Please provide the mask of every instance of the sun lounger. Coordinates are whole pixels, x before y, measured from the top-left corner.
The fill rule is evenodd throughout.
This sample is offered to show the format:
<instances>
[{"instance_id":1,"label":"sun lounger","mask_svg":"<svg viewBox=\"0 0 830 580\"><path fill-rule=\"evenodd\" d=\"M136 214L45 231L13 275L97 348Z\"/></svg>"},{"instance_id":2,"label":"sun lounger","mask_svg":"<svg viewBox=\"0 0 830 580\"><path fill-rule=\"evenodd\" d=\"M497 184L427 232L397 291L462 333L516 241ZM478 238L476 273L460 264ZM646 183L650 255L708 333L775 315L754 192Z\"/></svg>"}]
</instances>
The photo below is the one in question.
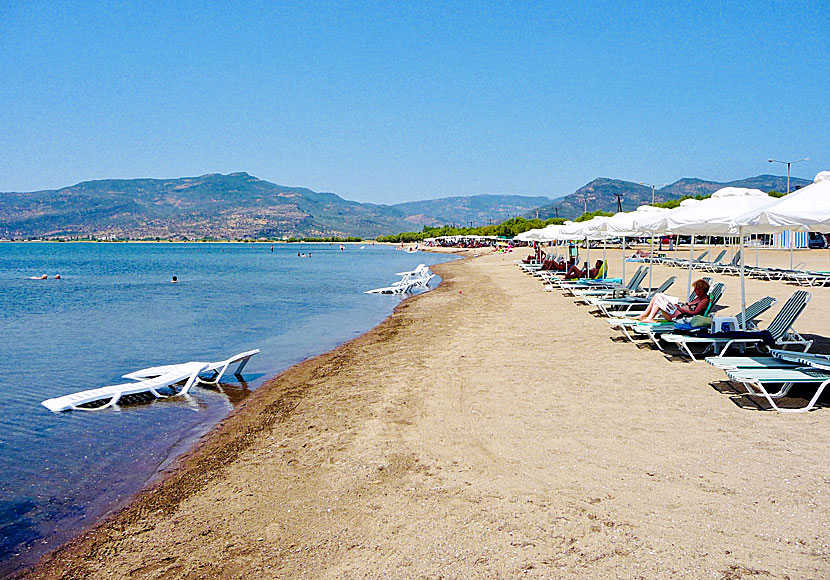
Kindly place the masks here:
<instances>
[{"instance_id":1,"label":"sun lounger","mask_svg":"<svg viewBox=\"0 0 830 580\"><path fill-rule=\"evenodd\" d=\"M714 265L709 267L708 271L729 274L738 274L740 270L741 254L739 249L733 256L732 260L727 264Z\"/></svg>"},{"instance_id":2,"label":"sun lounger","mask_svg":"<svg viewBox=\"0 0 830 580\"><path fill-rule=\"evenodd\" d=\"M386 287L378 288L366 291L363 293L372 294L403 294L408 293L417 288L427 288L428 284L435 276L425 264L421 264L415 270L411 271L398 273L402 278Z\"/></svg>"},{"instance_id":3,"label":"sun lounger","mask_svg":"<svg viewBox=\"0 0 830 580\"><path fill-rule=\"evenodd\" d=\"M830 384L830 371L811 367L802 367L800 368L776 368L754 369L745 368L727 369L726 373L730 380L743 384L749 395L755 397L764 397L775 411L786 413L806 412L813 408L827 385ZM777 405L775 400L786 396L794 385L817 384L816 392L805 407L795 408L782 408ZM767 386L776 384L781 384L779 390L771 393Z\"/></svg>"},{"instance_id":4,"label":"sun lounger","mask_svg":"<svg viewBox=\"0 0 830 580\"><path fill-rule=\"evenodd\" d=\"M676 276L671 276L652 292L650 292L644 296L639 296L643 292L630 293L626 296L621 298L595 297L589 297L587 300L590 305L596 306L603 315L610 316L612 311L625 311L637 306L647 305L655 293L664 293L673 285L677 278Z\"/></svg>"},{"instance_id":5,"label":"sun lounger","mask_svg":"<svg viewBox=\"0 0 830 580\"><path fill-rule=\"evenodd\" d=\"M776 368L796 368L802 365L772 356L713 356L705 358L705 362L722 370L753 369Z\"/></svg>"},{"instance_id":6,"label":"sun lounger","mask_svg":"<svg viewBox=\"0 0 830 580\"><path fill-rule=\"evenodd\" d=\"M583 302L588 302L588 297L606 297L620 291L626 294L633 293L639 291L641 284L647 273L646 267L640 267L634 274L626 285L618 284L603 284L601 285L589 284L584 288L574 286L570 288L571 294L577 297L581 297Z\"/></svg>"},{"instance_id":7,"label":"sun lounger","mask_svg":"<svg viewBox=\"0 0 830 580\"><path fill-rule=\"evenodd\" d=\"M664 350L658 339L665 334L671 333L675 331L675 321L658 321L653 323L636 323L628 327L622 326L621 329L626 337L633 342L634 340L633 335L642 335L638 337L650 339L660 350ZM706 309L701 315L708 316L711 311L717 304L722 296L725 286L723 283L717 283L711 287L709 294L709 303Z\"/></svg>"},{"instance_id":8,"label":"sun lounger","mask_svg":"<svg viewBox=\"0 0 830 580\"><path fill-rule=\"evenodd\" d=\"M663 264L671 266L682 267L688 268L690 264L694 267L703 264L707 263L704 259L709 253L708 249L702 253L697 257L690 260L681 258L668 260L668 259L663 261Z\"/></svg>"},{"instance_id":9,"label":"sun lounger","mask_svg":"<svg viewBox=\"0 0 830 580\"><path fill-rule=\"evenodd\" d=\"M716 268L721 265L723 259L727 252L725 248L716 256L714 260L710 261L702 261L694 265L693 267L702 269L706 271L713 271L712 268Z\"/></svg>"},{"instance_id":10,"label":"sun lounger","mask_svg":"<svg viewBox=\"0 0 830 580\"><path fill-rule=\"evenodd\" d=\"M798 290L790 297L776 316L771 322L767 330L775 344L781 346L799 345L804 347L806 353L812 344L812 340L806 340L793 330L792 326L809 301L811 296L809 292ZM668 334L661 337L662 340L674 344L693 360L697 360L689 345L700 345L705 346L704 353L714 349L716 354L723 355L733 345L744 346L761 346L764 340L756 335L752 336L741 337L741 332L736 332L723 337L715 336L696 336L677 334Z\"/></svg>"},{"instance_id":11,"label":"sun lounger","mask_svg":"<svg viewBox=\"0 0 830 580\"><path fill-rule=\"evenodd\" d=\"M197 377L200 383L209 384L218 384L224 374L230 366L237 364L234 374L236 377L241 378L243 369L251 358L260 352L259 348L241 353L222 361L210 363L199 363L205 365L199 374L212 373L210 378ZM127 379L140 380L157 377L172 370L181 365L174 365L176 364L146 368L123 375L122 377Z\"/></svg>"},{"instance_id":12,"label":"sun lounger","mask_svg":"<svg viewBox=\"0 0 830 580\"><path fill-rule=\"evenodd\" d=\"M814 286L823 287L830 284L830 272L792 272L781 275L781 279L786 281L804 286Z\"/></svg>"},{"instance_id":13,"label":"sun lounger","mask_svg":"<svg viewBox=\"0 0 830 580\"><path fill-rule=\"evenodd\" d=\"M629 308L623 310L613 311L608 311L608 316L614 318L627 318L640 315L647 307L650 301L650 297L647 301L633 303ZM696 294L693 289L687 301L689 302L695 299ZM709 276L701 278L708 283L711 283L711 278ZM612 326L617 323L609 322Z\"/></svg>"},{"instance_id":14,"label":"sun lounger","mask_svg":"<svg viewBox=\"0 0 830 580\"><path fill-rule=\"evenodd\" d=\"M772 349L770 352L771 355L779 359L796 364L813 366L825 370L830 370L830 355L813 353L789 351L781 349Z\"/></svg>"},{"instance_id":15,"label":"sun lounger","mask_svg":"<svg viewBox=\"0 0 830 580\"><path fill-rule=\"evenodd\" d=\"M207 363L193 362L174 366L169 371L155 377L133 382L93 389L46 400L41 403L51 411L56 412L71 410L99 410L114 406L125 395L148 393L158 398L166 398L159 390L175 387L178 383L185 382L181 389L173 394L186 394L192 386L198 379L198 374L206 368ZM83 405L91 405L100 402L104 404L92 407Z\"/></svg>"}]
</instances>

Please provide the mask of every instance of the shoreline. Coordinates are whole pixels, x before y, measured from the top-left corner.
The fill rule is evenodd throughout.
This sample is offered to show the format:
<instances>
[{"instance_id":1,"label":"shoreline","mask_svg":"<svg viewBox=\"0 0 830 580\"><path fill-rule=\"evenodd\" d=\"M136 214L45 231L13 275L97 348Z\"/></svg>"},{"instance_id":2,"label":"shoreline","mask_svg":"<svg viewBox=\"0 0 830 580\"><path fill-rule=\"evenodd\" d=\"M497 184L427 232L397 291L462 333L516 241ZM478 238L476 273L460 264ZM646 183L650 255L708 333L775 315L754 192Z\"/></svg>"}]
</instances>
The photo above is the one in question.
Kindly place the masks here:
<instances>
[{"instance_id":1,"label":"shoreline","mask_svg":"<svg viewBox=\"0 0 830 580\"><path fill-rule=\"evenodd\" d=\"M511 264L523 253L501 255L469 250L482 256L434 266L443 279L441 287L403 302L379 326L333 350L295 365L269 380L180 459L176 468L126 506L46 558L23 578L191 577L226 578L503 577L699 577L717 571L724 579L753 575L820 577L830 572L830 544L826 528L830 490L821 459L829 441L827 408L796 419L745 409L706 384L724 377L713 367L666 361L662 353L608 340L607 325L557 294L541 292L540 284ZM793 291L775 283L752 283L749 291ZM830 293L816 288L812 313L819 314ZM809 332L822 321L798 324Z\"/></svg>"},{"instance_id":2,"label":"shoreline","mask_svg":"<svg viewBox=\"0 0 830 580\"><path fill-rule=\"evenodd\" d=\"M406 303L428 293L423 293L410 296L398 304L390 315L373 328L329 351L307 358L269 377L243 401L232 409L229 414L203 433L178 442L143 486L128 499L102 515L94 522L77 533L74 538L44 555L39 562L10 573L7 578L42 578L54 564L51 560L73 560L82 558L86 545L97 540L98 535L107 533L106 529L118 525L121 518L130 518L139 513L144 513L157 503L157 495L164 494L168 487L181 485L182 480L192 480L194 472L202 473L206 465L210 465L211 472L221 468L205 454L215 453L212 447L219 447L219 452L229 448L226 440L234 435L229 432L240 428L239 422L246 426L253 422L251 417L236 419L237 415L251 414L264 403L255 403L259 397L266 397L266 391L277 383L293 380L293 374L302 373L308 367L317 367L319 359L337 356L338 352L359 341L370 341L373 333L388 323ZM131 241L117 242L84 240L63 243L195 243L191 242L153 241ZM439 249L423 249L431 253L454 255L469 253L468 250L455 248ZM222 241L197 243L258 243L267 244L272 242L244 242ZM431 267L437 269L459 260L451 260ZM58 243L50 240L32 240L39 243ZM386 242L375 242L376 244L397 245ZM236 452L242 448L230 445ZM342 242L346 244L358 244L361 242ZM75 570L71 564L66 571ZM252 404L255 410L247 410ZM315 243L311 242L289 242L294 243ZM183 448L180 452L172 451Z\"/></svg>"}]
</instances>

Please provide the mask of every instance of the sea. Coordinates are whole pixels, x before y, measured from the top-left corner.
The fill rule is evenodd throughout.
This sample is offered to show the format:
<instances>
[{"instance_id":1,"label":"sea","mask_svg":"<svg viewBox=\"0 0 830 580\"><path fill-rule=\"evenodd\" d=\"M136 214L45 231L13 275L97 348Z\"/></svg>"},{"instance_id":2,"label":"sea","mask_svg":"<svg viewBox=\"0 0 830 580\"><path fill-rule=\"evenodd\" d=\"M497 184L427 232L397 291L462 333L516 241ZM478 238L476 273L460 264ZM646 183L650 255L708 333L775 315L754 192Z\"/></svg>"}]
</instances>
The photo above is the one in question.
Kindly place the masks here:
<instances>
[{"instance_id":1,"label":"sea","mask_svg":"<svg viewBox=\"0 0 830 580\"><path fill-rule=\"evenodd\" d=\"M398 251L388 245L341 244L191 243L26 243L0 243L0 578L33 563L111 510L119 507L169 465L268 378L297 363L331 349L371 329L391 313L402 297L363 293L397 280L395 273L452 259L447 255ZM228 373L218 388L196 387L188 397L175 397L97 411L52 413L40 404L44 399L121 382L124 373L150 366L198 360L216 361L257 347L261 351L245 368L243 382ZM28 279L46 274L47 280Z\"/></svg>"}]
</instances>

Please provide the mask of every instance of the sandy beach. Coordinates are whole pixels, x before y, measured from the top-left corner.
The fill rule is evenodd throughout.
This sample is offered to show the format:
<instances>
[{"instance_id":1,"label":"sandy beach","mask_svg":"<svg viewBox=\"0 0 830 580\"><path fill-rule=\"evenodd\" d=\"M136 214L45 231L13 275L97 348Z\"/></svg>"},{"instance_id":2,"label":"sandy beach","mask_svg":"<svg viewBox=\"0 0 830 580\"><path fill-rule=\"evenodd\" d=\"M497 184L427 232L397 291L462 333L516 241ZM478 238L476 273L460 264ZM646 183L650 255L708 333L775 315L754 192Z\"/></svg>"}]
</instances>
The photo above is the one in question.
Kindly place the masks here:
<instances>
[{"instance_id":1,"label":"sandy beach","mask_svg":"<svg viewBox=\"0 0 830 580\"><path fill-rule=\"evenodd\" d=\"M465 252L470 258L433 267L445 280L438 289L406 301L379 327L333 351L290 368L256 391L179 463L178 467L121 511L47 558L24 578L316 578L715 578L830 578L830 407L799 415L779 415L723 384L725 373L706 364L679 361L654 348L623 342L607 323L558 292L543 292L540 282L512 264L528 251L500 254L484 249ZM818 288L795 328L804 335L830 336L830 288ZM748 302L769 294L780 300L762 319L762 328L796 287L777 282L747 281ZM734 314L740 306L738 277L714 276L727 284L723 312ZM796 259L818 269L830 269L830 251L797 252ZM676 274L675 295L686 294L686 272L657 266L654 284ZM761 264L789 263L785 252L762 252ZM608 252L612 273L620 270L618 250ZM812 350L830 353L826 338Z\"/></svg>"}]
</instances>

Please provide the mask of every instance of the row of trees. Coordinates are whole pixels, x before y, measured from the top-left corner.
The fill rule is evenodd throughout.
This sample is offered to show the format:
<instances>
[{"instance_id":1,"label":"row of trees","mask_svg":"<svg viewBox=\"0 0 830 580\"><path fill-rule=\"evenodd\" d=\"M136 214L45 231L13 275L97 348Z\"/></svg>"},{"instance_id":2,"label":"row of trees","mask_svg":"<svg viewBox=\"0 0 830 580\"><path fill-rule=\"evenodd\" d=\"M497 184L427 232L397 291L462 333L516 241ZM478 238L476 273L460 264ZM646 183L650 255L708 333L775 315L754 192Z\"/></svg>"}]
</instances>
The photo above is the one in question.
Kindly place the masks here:
<instances>
[{"instance_id":1,"label":"row of trees","mask_svg":"<svg viewBox=\"0 0 830 580\"><path fill-rule=\"evenodd\" d=\"M421 232L407 232L386 236L380 236L375 239L380 242L390 242L394 243L422 241L427 238L433 238L443 236L462 236L466 235L495 236L511 238L519 234L532 229L542 228L551 224L561 224L565 221L561 218L551 218L546 220L534 219L527 219L520 217L515 217L499 224L477 227L465 227L461 228L448 226L439 227L425 226Z\"/></svg>"}]
</instances>

